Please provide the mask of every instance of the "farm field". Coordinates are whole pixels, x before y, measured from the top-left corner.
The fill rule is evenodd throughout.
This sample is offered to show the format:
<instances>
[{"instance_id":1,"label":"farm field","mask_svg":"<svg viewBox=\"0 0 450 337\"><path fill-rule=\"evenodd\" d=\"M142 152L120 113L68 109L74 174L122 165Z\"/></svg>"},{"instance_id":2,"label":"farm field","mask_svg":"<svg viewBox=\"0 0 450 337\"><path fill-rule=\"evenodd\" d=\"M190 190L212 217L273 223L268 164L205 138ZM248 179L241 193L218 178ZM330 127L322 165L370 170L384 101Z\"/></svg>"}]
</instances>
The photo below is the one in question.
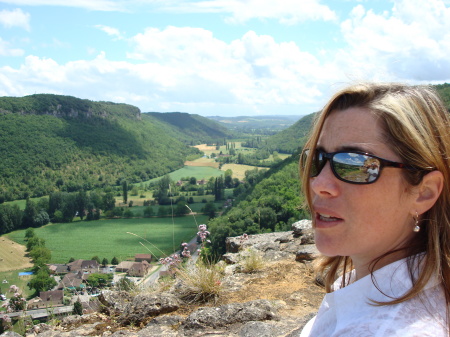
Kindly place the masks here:
<instances>
[{"instance_id":1,"label":"farm field","mask_svg":"<svg viewBox=\"0 0 450 337\"><path fill-rule=\"evenodd\" d=\"M258 167L246 165L236 164L225 164L222 166L222 170L225 171L229 169L232 170L233 174L233 178L237 178L241 180L246 177L245 176L245 172L249 170L253 170L253 169L257 168L260 170L266 170L269 168L263 167Z\"/></svg>"},{"instance_id":2,"label":"farm field","mask_svg":"<svg viewBox=\"0 0 450 337\"><path fill-rule=\"evenodd\" d=\"M219 177L225 173L217 168L206 166L186 166L182 168L173 172L169 173L170 178L174 181L177 181L184 177L194 177L198 180L204 179L207 180L211 177ZM158 181L162 177L158 177L144 182L145 183L149 183ZM137 184L138 185L141 183Z\"/></svg>"},{"instance_id":3,"label":"farm field","mask_svg":"<svg viewBox=\"0 0 450 337\"><path fill-rule=\"evenodd\" d=\"M203 158L199 158L193 161L186 161L184 164L187 166L191 166L198 167L200 166L217 168L219 167L219 163L214 160L216 159L201 157Z\"/></svg>"},{"instance_id":4,"label":"farm field","mask_svg":"<svg viewBox=\"0 0 450 337\"><path fill-rule=\"evenodd\" d=\"M149 253L157 257L166 256L179 249L179 245L183 242L191 240L197 234L197 225L192 215L187 217L163 218L141 218L102 220L89 222L83 221L69 223L53 224L34 229L36 235L46 240L46 247L52 251L52 263L67 263L71 257L78 259L90 259L94 256L98 256L101 260L106 257L109 261L115 256L121 261L132 258L139 253ZM7 234L7 237L21 244L25 243L24 239L25 229ZM201 215L196 215L197 224L206 223L207 216ZM133 233L143 238L140 238L127 232Z\"/></svg>"},{"instance_id":5,"label":"farm field","mask_svg":"<svg viewBox=\"0 0 450 337\"><path fill-rule=\"evenodd\" d=\"M11 270L22 269L28 268L33 266L29 258L25 256L25 247L3 236L4 237L0 237L0 272L11 271Z\"/></svg>"}]
</instances>

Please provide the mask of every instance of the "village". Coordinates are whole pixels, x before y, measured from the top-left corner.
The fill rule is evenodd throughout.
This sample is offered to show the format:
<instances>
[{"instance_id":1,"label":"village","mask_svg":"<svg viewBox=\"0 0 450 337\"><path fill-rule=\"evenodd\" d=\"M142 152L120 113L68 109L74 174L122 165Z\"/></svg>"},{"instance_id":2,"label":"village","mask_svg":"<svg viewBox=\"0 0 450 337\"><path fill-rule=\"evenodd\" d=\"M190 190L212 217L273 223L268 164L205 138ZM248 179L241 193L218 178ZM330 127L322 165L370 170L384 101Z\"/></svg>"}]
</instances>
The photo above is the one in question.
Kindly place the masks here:
<instances>
[{"instance_id":1,"label":"village","mask_svg":"<svg viewBox=\"0 0 450 337\"><path fill-rule=\"evenodd\" d=\"M98 309L98 302L94 300L100 293L102 289L117 288L121 285L139 286L153 273L157 272L161 266L157 264L151 264L153 258L151 254L136 254L133 260L122 261L117 265L101 265L97 260L87 260L79 259L66 264L48 264L51 275L58 284L52 290L39 292L39 296L32 298L26 302L26 308L27 314L34 318L45 318L48 313L40 311L39 313L32 314L42 308L56 313L55 309L62 307L70 307L59 312L72 312L76 302L81 302L82 313L89 313ZM16 313L9 313L10 318L18 315Z\"/></svg>"}]
</instances>

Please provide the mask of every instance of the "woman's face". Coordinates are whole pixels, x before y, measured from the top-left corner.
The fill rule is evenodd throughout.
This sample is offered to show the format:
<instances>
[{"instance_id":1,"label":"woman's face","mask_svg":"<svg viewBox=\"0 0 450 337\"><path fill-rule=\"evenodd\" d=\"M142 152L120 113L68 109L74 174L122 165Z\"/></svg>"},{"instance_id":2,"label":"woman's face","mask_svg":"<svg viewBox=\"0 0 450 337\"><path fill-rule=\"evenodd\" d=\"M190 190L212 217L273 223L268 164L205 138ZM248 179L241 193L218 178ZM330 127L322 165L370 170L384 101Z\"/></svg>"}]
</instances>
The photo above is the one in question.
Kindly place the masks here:
<instances>
[{"instance_id":1,"label":"woman's face","mask_svg":"<svg viewBox=\"0 0 450 337\"><path fill-rule=\"evenodd\" d=\"M412 217L415 213L413 202L415 195L414 189L407 190L406 182L402 178L401 169L384 167L379 178L374 184L360 185L350 184L337 179L333 174L328 161L320 174L310 180L310 185L316 245L319 251L326 256L350 256L355 264L368 264L376 258L389 251L402 246L413 236L414 221ZM342 111L332 111L326 120L318 141L317 147L327 152L332 152L344 150L363 151L393 161L399 162L400 158L392 151L383 139L382 131L376 119L366 108L350 108Z\"/></svg>"}]
</instances>

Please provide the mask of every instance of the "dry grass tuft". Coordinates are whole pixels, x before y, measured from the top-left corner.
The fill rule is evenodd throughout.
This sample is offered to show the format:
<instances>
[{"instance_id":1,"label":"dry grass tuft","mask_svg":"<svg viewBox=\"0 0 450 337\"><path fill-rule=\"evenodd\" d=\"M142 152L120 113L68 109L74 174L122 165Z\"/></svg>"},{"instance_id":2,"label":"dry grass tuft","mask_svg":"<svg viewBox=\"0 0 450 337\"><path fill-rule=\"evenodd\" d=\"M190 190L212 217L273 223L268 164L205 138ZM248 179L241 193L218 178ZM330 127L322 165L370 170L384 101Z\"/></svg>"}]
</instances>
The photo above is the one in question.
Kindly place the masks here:
<instances>
[{"instance_id":1,"label":"dry grass tuft","mask_svg":"<svg viewBox=\"0 0 450 337\"><path fill-rule=\"evenodd\" d=\"M180 294L181 298L192 303L205 302L212 302L216 303L222 290L223 269L216 265L199 261L195 264L190 264L182 268L177 271L177 278L180 280L180 284L177 290Z\"/></svg>"},{"instance_id":2,"label":"dry grass tuft","mask_svg":"<svg viewBox=\"0 0 450 337\"><path fill-rule=\"evenodd\" d=\"M241 255L242 257L239 263L242 272L247 273L253 273L261 271L265 268L266 264L262 256L259 252L252 248L249 248Z\"/></svg>"}]
</instances>

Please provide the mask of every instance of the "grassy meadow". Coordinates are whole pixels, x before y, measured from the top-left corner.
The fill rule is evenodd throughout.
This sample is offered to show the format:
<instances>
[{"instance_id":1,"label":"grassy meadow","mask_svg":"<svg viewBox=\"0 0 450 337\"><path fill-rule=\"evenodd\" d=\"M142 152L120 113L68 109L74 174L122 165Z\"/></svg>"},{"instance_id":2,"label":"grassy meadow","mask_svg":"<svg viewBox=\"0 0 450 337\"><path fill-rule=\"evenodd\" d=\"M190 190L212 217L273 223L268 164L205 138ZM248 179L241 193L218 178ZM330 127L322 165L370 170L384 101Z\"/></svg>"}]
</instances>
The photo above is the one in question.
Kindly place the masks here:
<instances>
[{"instance_id":1,"label":"grassy meadow","mask_svg":"<svg viewBox=\"0 0 450 337\"><path fill-rule=\"evenodd\" d=\"M38 237L46 239L46 247L52 251L52 263L67 263L71 257L78 259L90 259L94 256L98 256L101 260L106 257L109 261L115 256L121 261L132 258L139 253L150 253L155 256L159 257L171 254L174 250L178 250L181 243L191 240L197 232L196 220L198 224L206 223L207 217L203 215L196 215L195 219L191 216L168 218L141 218L119 219L92 221L81 221L69 223L51 224L34 230ZM25 229L7 234L8 238L24 245ZM134 233L142 238L127 233Z\"/></svg>"},{"instance_id":2,"label":"grassy meadow","mask_svg":"<svg viewBox=\"0 0 450 337\"><path fill-rule=\"evenodd\" d=\"M186 166L169 174L169 175L172 180L175 181L181 180L181 178L190 177L194 177L198 180L204 179L207 180L211 177L218 177L224 174L224 172L218 169L210 166ZM158 177L144 182L145 183L150 183L158 181L162 177Z\"/></svg>"}]
</instances>

